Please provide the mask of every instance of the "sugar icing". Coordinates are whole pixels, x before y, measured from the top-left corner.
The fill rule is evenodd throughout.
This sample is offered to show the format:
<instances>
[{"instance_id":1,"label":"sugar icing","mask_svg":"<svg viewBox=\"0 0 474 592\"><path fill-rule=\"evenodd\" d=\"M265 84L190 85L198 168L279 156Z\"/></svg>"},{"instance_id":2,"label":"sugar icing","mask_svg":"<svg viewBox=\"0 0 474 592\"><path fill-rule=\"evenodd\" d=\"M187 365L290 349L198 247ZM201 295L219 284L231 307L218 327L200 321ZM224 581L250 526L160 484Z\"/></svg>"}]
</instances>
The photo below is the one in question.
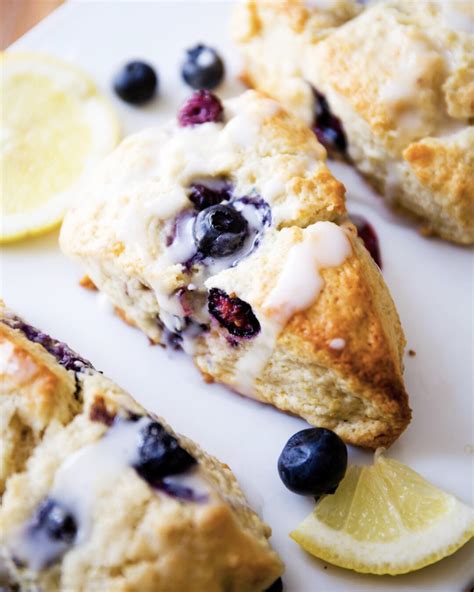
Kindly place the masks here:
<instances>
[{"instance_id":1,"label":"sugar icing","mask_svg":"<svg viewBox=\"0 0 474 592\"><path fill-rule=\"evenodd\" d=\"M271 355L279 334L287 322L294 314L307 308L317 299L324 285L324 281L320 273L322 269L340 266L352 252L351 244L344 230L331 222L318 222L303 231L303 239L291 248L276 281L275 285L260 307L254 308L261 325L261 332L251 343L246 351L236 364L231 381L234 388L247 396L255 396L255 384L258 377L263 371Z\"/></svg>"}]
</instances>

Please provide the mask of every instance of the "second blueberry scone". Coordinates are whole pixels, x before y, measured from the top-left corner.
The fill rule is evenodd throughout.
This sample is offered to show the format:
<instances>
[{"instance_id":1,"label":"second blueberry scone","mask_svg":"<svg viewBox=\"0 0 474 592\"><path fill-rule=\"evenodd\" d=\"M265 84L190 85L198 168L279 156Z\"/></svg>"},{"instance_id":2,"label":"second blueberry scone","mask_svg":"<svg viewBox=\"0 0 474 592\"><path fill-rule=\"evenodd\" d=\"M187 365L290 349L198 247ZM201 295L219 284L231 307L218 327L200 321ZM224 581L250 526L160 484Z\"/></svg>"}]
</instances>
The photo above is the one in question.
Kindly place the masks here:
<instances>
[{"instance_id":1,"label":"second blueberry scone","mask_svg":"<svg viewBox=\"0 0 474 592\"><path fill-rule=\"evenodd\" d=\"M197 93L182 109L177 122L129 137L80 190L78 202L65 219L60 240L64 252L82 263L93 282L130 321L144 331L153 342L181 347L192 355L206 379L223 382L239 392L298 415L313 424L332 428L350 443L372 447L391 444L405 428L411 416L402 377L403 334L395 307L378 269L345 216L344 189L324 165L324 150L304 124L286 113L278 104L251 91L224 104L207 92Z\"/></svg>"},{"instance_id":2,"label":"second blueberry scone","mask_svg":"<svg viewBox=\"0 0 474 592\"><path fill-rule=\"evenodd\" d=\"M286 107L301 116L330 147L346 151L359 170L393 203L419 216L424 222L424 227L445 239L464 244L474 244L474 10L472 2L457 0L414 2L407 0L392 0L373 3L359 15L341 13L340 2L330 2L330 18L322 19L326 12L326 2L295 0L269 3L264 0L246 0L237 10L234 22L234 35L243 54L245 75L252 86L280 99Z\"/></svg>"},{"instance_id":3,"label":"second blueberry scone","mask_svg":"<svg viewBox=\"0 0 474 592\"><path fill-rule=\"evenodd\" d=\"M2 480L0 484L0 562L6 562L11 578L20 584L21 590L49 592L176 592L180 590L192 592L264 592L282 573L282 563L268 544L270 530L250 508L229 468L205 453L193 442L176 434L160 419L147 413L126 393L66 346L34 328L3 307L0 301L0 439L2 443Z\"/></svg>"}]
</instances>

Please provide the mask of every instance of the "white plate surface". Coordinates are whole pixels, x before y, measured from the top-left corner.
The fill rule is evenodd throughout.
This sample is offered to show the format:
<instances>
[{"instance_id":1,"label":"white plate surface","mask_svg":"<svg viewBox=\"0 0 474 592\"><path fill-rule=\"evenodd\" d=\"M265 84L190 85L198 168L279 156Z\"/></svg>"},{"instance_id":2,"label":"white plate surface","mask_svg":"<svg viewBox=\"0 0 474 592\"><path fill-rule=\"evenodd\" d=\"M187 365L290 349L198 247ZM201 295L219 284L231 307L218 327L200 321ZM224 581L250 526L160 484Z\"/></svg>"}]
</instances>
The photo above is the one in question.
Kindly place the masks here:
<instances>
[{"instance_id":1,"label":"white plate surface","mask_svg":"<svg viewBox=\"0 0 474 592\"><path fill-rule=\"evenodd\" d=\"M294 432L309 426L302 420L288 416L272 408L238 396L217 385L204 385L192 363L183 356L149 346L145 337L118 320L95 294L79 288L80 269L61 255L57 246L57 233L9 246L2 250L0 283L3 297L9 305L45 331L67 342L148 407L164 416L179 431L191 437L232 467L254 507L273 528L272 542L286 563L285 591L302 592L412 590L463 592L474 586L473 541L452 557L419 572L395 578L363 576L325 564L307 555L287 535L312 509L312 501L289 493L277 477L276 462L283 445ZM388 213L381 201L354 172L343 165L332 166L347 188L350 211L363 214L374 224L381 241L384 277L397 304L410 348L416 352L416 357L406 357L406 381L413 411L412 423L389 454L413 467L433 483L453 493L467 503L473 503L473 252L435 240L422 239L407 223ZM188 91L180 80L179 65L184 49L200 41L217 47L227 61L227 82L218 94L227 98L243 89L237 81L238 57L229 37L230 3L215 2L68 2L14 45L15 49L44 51L83 66L117 107L125 135L172 117ZM111 92L110 78L121 63L135 57L147 59L158 67L161 85L160 98L147 108L134 109L117 100ZM370 454L351 449L351 459L369 463Z\"/></svg>"}]
</instances>

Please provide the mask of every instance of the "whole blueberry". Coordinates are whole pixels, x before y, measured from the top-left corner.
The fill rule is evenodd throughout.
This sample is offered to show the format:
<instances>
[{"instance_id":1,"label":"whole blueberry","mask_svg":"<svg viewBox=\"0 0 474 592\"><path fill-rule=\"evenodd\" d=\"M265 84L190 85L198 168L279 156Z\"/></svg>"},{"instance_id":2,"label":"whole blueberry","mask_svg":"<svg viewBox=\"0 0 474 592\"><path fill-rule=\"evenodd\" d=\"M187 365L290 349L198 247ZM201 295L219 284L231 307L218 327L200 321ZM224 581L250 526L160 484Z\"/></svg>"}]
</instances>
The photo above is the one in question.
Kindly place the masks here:
<instances>
[{"instance_id":1,"label":"whole blueberry","mask_svg":"<svg viewBox=\"0 0 474 592\"><path fill-rule=\"evenodd\" d=\"M239 249L247 236L248 230L248 223L244 216L230 205L222 204L217 204L201 211L196 217L193 230L194 234L194 240L198 251L205 256L209 256L217 258L230 255Z\"/></svg>"},{"instance_id":2,"label":"whole blueberry","mask_svg":"<svg viewBox=\"0 0 474 592\"><path fill-rule=\"evenodd\" d=\"M215 50L202 44L199 44L186 51L186 57L181 70L182 76L185 82L192 88L197 90L202 89L213 89L219 85L224 76L224 65L222 60Z\"/></svg>"},{"instance_id":3,"label":"whole blueberry","mask_svg":"<svg viewBox=\"0 0 474 592\"><path fill-rule=\"evenodd\" d=\"M300 495L311 495L316 497L334 492L345 474L347 466L347 449L345 444L333 431L323 428L310 428L298 432L289 439L278 460L278 470L280 477L287 488Z\"/></svg>"},{"instance_id":4,"label":"whole blueberry","mask_svg":"<svg viewBox=\"0 0 474 592\"><path fill-rule=\"evenodd\" d=\"M72 544L77 534L77 525L74 516L57 501L49 498L41 503L34 516L30 526L33 533L43 531L52 540L68 544Z\"/></svg>"},{"instance_id":5,"label":"whole blueberry","mask_svg":"<svg viewBox=\"0 0 474 592\"><path fill-rule=\"evenodd\" d=\"M235 296L229 296L225 291L215 288L211 288L208 297L208 310L211 316L215 318L231 335L238 337L244 337L248 338L253 337L259 333L261 328L260 324L249 303Z\"/></svg>"},{"instance_id":6,"label":"whole blueberry","mask_svg":"<svg viewBox=\"0 0 474 592\"><path fill-rule=\"evenodd\" d=\"M196 463L195 459L185 450L181 447L176 439L166 431L160 423L152 421L143 428L140 435L139 453L139 457L134 466L137 473L151 485L157 485L164 477L183 472Z\"/></svg>"},{"instance_id":7,"label":"whole blueberry","mask_svg":"<svg viewBox=\"0 0 474 592\"><path fill-rule=\"evenodd\" d=\"M125 101L132 104L142 104L152 99L158 87L158 78L152 66L142 61L132 61L123 66L116 75L113 82L114 89L118 96Z\"/></svg>"},{"instance_id":8,"label":"whole blueberry","mask_svg":"<svg viewBox=\"0 0 474 592\"><path fill-rule=\"evenodd\" d=\"M199 90L194 93L183 105L178 113L178 122L181 127L193 126L211 122L218 122L222 120L223 112L223 107L218 97L206 90Z\"/></svg>"}]
</instances>

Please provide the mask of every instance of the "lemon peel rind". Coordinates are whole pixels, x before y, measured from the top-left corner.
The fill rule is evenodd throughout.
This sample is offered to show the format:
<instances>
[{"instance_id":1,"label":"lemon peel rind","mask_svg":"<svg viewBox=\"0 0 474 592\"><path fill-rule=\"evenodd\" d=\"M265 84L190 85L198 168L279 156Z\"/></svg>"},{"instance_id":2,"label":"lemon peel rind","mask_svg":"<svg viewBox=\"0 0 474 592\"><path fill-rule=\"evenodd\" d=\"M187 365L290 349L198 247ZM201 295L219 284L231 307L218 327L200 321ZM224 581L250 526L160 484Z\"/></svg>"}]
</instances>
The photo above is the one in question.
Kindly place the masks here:
<instances>
[{"instance_id":1,"label":"lemon peel rind","mask_svg":"<svg viewBox=\"0 0 474 592\"><path fill-rule=\"evenodd\" d=\"M315 518L314 514L310 514L295 530L290 533L290 537L304 549L317 558L340 567L362 573L377 575L399 575L419 570L453 554L474 537L474 510L453 498L453 510L432 526L420 532L409 533L395 542L385 543L372 543L354 540L350 535L330 528ZM435 548L439 539L446 539L446 533L452 530L450 541L438 550L427 551L428 547ZM373 559L380 556L390 557L403 557L396 561L382 561ZM357 554L352 550L357 545ZM335 548L344 550L336 553ZM453 525L453 518L457 519Z\"/></svg>"},{"instance_id":2,"label":"lemon peel rind","mask_svg":"<svg viewBox=\"0 0 474 592\"><path fill-rule=\"evenodd\" d=\"M13 244L19 241L34 238L53 231L59 228L62 222L63 216L51 223L46 226L37 227L33 227L30 229L25 229L18 233L10 235L0 234L0 245L4 246L6 245Z\"/></svg>"}]
</instances>

